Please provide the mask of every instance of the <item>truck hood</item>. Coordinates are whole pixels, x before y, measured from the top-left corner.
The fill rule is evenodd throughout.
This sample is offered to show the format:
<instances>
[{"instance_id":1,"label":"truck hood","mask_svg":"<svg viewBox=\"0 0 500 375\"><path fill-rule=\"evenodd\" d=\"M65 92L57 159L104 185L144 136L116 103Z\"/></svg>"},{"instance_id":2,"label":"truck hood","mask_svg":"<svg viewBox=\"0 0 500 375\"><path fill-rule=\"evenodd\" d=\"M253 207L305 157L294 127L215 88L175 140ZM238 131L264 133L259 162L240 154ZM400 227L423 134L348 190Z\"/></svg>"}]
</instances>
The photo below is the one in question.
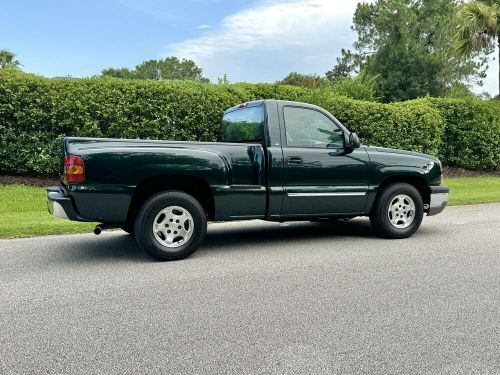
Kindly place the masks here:
<instances>
[{"instance_id":1,"label":"truck hood","mask_svg":"<svg viewBox=\"0 0 500 375\"><path fill-rule=\"evenodd\" d=\"M434 156L418 152L409 151L396 149L379 147L370 147L370 149L375 150L379 152L383 152L391 154L396 154L407 155L431 160L436 161L439 159L435 157Z\"/></svg>"},{"instance_id":2,"label":"truck hood","mask_svg":"<svg viewBox=\"0 0 500 375\"><path fill-rule=\"evenodd\" d=\"M380 166L393 166L412 167L429 169L438 164L438 158L422 153L388 148L367 146L365 148L369 155L372 162L377 164Z\"/></svg>"}]
</instances>

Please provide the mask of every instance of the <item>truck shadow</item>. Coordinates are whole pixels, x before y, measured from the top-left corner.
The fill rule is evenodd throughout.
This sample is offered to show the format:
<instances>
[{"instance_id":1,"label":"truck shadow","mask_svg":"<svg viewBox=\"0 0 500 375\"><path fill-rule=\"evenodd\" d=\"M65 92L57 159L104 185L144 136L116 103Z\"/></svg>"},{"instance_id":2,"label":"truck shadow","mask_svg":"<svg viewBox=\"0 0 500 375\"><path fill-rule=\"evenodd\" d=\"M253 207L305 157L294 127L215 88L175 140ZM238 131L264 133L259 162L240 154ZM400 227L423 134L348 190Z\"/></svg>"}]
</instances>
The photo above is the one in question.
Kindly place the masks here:
<instances>
[{"instance_id":1,"label":"truck shadow","mask_svg":"<svg viewBox=\"0 0 500 375\"><path fill-rule=\"evenodd\" d=\"M295 243L306 240L324 240L348 237L369 238L376 238L368 220L362 219L351 220L353 221L331 223L313 222L295 222L280 224L276 223L270 224L266 223L258 224L254 226L236 226L228 228L209 228L206 239L199 251L221 250L228 251L237 249L241 246L250 244L260 246L264 246L279 243L285 244L290 243Z\"/></svg>"},{"instance_id":2,"label":"truck shadow","mask_svg":"<svg viewBox=\"0 0 500 375\"><path fill-rule=\"evenodd\" d=\"M71 239L64 242L65 246L61 249L57 249L59 254L59 260L68 263L103 262L116 262L117 260L127 262L151 262L151 258L141 250L133 237L121 231L117 231L109 234L105 234L98 237L93 235L80 239Z\"/></svg>"},{"instance_id":3,"label":"truck shadow","mask_svg":"<svg viewBox=\"0 0 500 375\"><path fill-rule=\"evenodd\" d=\"M303 241L317 241L350 237L365 238L376 238L367 219L357 219L349 222L327 223L299 222L282 224L261 222L257 221L249 223L236 223L230 226L217 224L209 226L207 236L204 243L196 254L202 253L206 256L214 252L239 251L243 246L254 245L264 249L267 245L284 244L299 244ZM64 246L58 247L55 243L55 253L52 262L56 257L59 262L71 263L100 262L114 262L118 260L126 262L149 262L154 261L141 250L133 237L120 231L116 231L96 237L92 235L79 238L64 239Z\"/></svg>"}]
</instances>

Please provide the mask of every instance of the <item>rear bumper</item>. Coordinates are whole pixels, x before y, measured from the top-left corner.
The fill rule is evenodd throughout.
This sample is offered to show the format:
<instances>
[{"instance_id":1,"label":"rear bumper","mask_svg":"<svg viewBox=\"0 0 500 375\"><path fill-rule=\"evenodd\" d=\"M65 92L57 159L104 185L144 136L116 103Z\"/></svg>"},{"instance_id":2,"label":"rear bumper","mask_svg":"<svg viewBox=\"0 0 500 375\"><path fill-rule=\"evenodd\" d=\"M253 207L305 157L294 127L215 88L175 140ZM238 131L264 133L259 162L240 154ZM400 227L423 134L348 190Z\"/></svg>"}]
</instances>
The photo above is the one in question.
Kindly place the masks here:
<instances>
[{"instance_id":1,"label":"rear bumper","mask_svg":"<svg viewBox=\"0 0 500 375\"><path fill-rule=\"evenodd\" d=\"M448 203L448 198L449 190L447 186L440 185L438 186L430 186L430 201L429 208L427 214L429 216L437 215L442 212Z\"/></svg>"},{"instance_id":2,"label":"rear bumper","mask_svg":"<svg viewBox=\"0 0 500 375\"><path fill-rule=\"evenodd\" d=\"M77 213L72 203L71 198L64 196L63 192L59 186L52 186L47 189L47 200L48 212L54 216L61 218L65 218L70 220L79 221L85 221L80 218Z\"/></svg>"}]
</instances>

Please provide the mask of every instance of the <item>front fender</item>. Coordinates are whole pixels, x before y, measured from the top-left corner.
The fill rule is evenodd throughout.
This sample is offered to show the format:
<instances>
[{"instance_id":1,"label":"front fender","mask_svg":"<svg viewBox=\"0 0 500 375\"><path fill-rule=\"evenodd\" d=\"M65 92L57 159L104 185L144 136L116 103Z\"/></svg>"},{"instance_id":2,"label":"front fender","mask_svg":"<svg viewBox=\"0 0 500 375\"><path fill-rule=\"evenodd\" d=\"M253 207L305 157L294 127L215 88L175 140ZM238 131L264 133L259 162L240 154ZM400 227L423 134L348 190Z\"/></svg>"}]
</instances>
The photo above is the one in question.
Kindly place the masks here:
<instances>
[{"instance_id":1,"label":"front fender","mask_svg":"<svg viewBox=\"0 0 500 375\"><path fill-rule=\"evenodd\" d=\"M418 157L411 155L398 155L397 160L386 158L383 161L371 155L372 163L370 173L370 180L365 209L366 213L369 213L379 191L382 186L390 180L396 182L398 181L411 183L417 181L427 186L438 185L441 183L441 179L442 173L440 165L436 158ZM399 163L396 165L389 165L390 161Z\"/></svg>"}]
</instances>

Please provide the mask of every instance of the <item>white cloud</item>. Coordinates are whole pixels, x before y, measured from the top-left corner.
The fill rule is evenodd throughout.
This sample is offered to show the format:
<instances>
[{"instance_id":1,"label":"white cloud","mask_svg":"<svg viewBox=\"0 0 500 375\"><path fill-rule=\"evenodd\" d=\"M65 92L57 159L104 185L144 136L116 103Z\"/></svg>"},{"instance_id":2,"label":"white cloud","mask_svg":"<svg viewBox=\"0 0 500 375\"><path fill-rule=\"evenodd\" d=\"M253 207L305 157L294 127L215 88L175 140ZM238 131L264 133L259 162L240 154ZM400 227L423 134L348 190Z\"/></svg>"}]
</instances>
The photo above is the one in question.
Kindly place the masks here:
<instances>
[{"instance_id":1,"label":"white cloud","mask_svg":"<svg viewBox=\"0 0 500 375\"><path fill-rule=\"evenodd\" d=\"M249 9L240 11L224 18L218 27L205 32L199 37L168 45L164 54L192 59L202 67L206 75L213 79L226 73L231 81L273 81L281 78L291 71L322 74L332 66L342 47L350 48L355 36L350 29L353 14L358 1L354 0L335 1L331 0L291 0L266 2Z\"/></svg>"},{"instance_id":2,"label":"white cloud","mask_svg":"<svg viewBox=\"0 0 500 375\"><path fill-rule=\"evenodd\" d=\"M167 45L163 55L168 56L173 55L194 60L204 70L204 74L213 80L227 73L230 81L245 81L252 82L263 81L272 82L282 78L291 71L322 74L331 68L340 54L341 48L351 48L356 36L351 30L352 19L358 0L268 0L248 9L242 10L224 18L219 25L210 29L200 25L203 31L202 36ZM473 91L480 92L486 91L493 95L498 95L498 60L490 61L490 68L483 87L475 87Z\"/></svg>"},{"instance_id":3,"label":"white cloud","mask_svg":"<svg viewBox=\"0 0 500 375\"><path fill-rule=\"evenodd\" d=\"M207 24L202 24L196 27L198 29L207 29L211 28L211 25Z\"/></svg>"}]
</instances>

